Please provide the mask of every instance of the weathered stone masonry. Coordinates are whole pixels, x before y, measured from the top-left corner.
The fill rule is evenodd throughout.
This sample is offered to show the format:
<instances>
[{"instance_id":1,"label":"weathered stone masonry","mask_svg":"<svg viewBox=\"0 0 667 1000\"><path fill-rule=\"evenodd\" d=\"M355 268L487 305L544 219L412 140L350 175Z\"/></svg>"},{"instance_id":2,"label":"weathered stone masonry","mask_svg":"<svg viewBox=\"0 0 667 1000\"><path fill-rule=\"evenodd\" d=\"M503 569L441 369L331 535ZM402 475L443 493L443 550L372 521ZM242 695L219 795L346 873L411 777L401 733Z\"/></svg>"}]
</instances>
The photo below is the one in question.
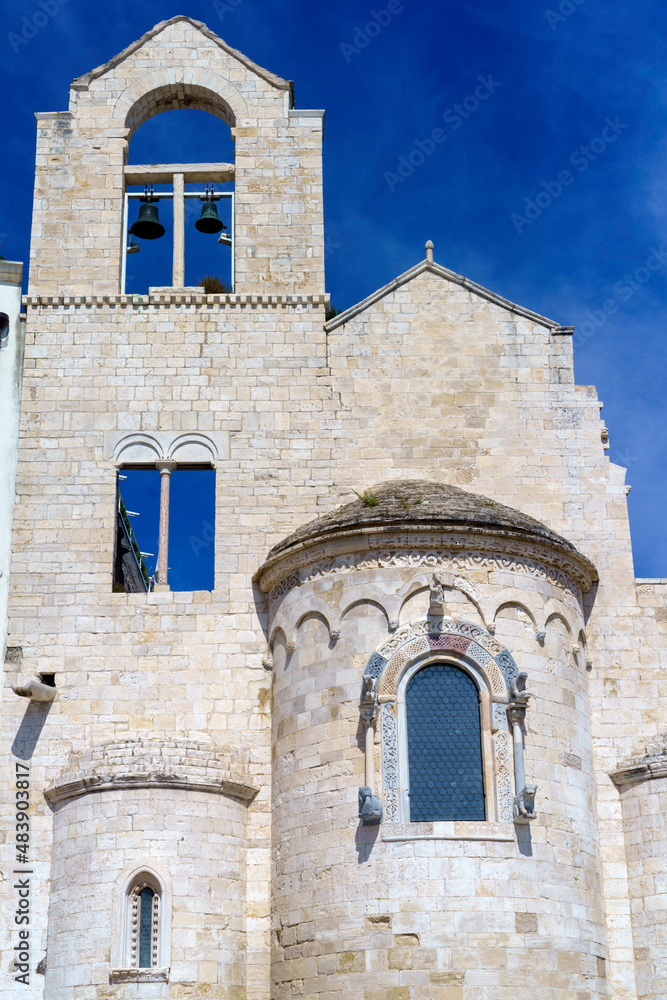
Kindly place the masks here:
<instances>
[{"instance_id":1,"label":"weathered stone masonry","mask_svg":"<svg viewBox=\"0 0 667 1000\"><path fill-rule=\"evenodd\" d=\"M358 305L326 323L321 158L323 112L295 109L290 83L257 66L196 21L176 16L73 84L68 111L37 115L37 160L19 433L7 423L0 552L9 552L13 466L17 456L2 714L3 874L14 865L14 760L29 762L31 787L31 970L28 1000L104 1000L135 997L277 1000L297 996L327 1000L515 1000L519 998L655 1000L667 990L663 815L667 583L634 579L623 470L610 463L595 389L574 384L571 329L511 303L427 258ZM235 289L227 296L179 286L130 297L121 289L123 207L128 143L151 115L184 105L207 110L229 124L235 141ZM143 460L152 448L157 460L205 462L216 469L215 584L213 592L112 593L117 469ZM410 822L405 707L409 672L443 661L465 671L479 691L486 819ZM21 266L7 263L0 274L0 311L12 315L8 341L0 344L2 402L18 417L22 335L18 298ZM3 990L12 997L15 890L7 876L0 885ZM139 892L152 892L149 966L139 966ZM39 704L11 690L54 673L56 698ZM7 577L4 555L0 570L0 621ZM359 819L360 787L370 819Z\"/></svg>"}]
</instances>

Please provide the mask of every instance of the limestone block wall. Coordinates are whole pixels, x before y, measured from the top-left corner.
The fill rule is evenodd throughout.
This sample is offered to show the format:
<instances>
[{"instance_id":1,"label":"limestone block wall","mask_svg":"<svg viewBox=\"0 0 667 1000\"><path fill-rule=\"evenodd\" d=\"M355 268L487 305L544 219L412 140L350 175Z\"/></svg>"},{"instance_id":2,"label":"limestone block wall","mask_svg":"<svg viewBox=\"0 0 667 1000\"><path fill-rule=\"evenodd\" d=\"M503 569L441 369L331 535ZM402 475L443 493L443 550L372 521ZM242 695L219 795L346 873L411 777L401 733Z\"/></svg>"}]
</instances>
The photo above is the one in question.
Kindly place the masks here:
<instances>
[{"instance_id":1,"label":"limestone block wall","mask_svg":"<svg viewBox=\"0 0 667 1000\"><path fill-rule=\"evenodd\" d=\"M628 892L632 923L632 945L634 953L637 993L639 1000L654 1000L667 994L667 934L665 930L665 917L667 909L667 834L665 817L667 809L667 738L663 732L660 736L647 740L640 753L621 762L612 772L611 777L620 795L625 853L628 867Z\"/></svg>"},{"instance_id":2,"label":"limestone block wall","mask_svg":"<svg viewBox=\"0 0 667 1000\"><path fill-rule=\"evenodd\" d=\"M638 731L655 734L664 715L664 627L650 608L639 611L637 602L658 601L657 591L648 596L644 584L635 588L624 470L608 462L608 444L595 387L574 385L572 337L529 315L478 294L468 280L424 263L365 302L364 307L327 323L332 382L340 394L342 422L349 431L337 444L337 474L360 491L385 478L390 455L393 475L413 475L424 468L464 488L498 499L538 518L565 536L595 562L601 582L587 598L587 657L591 665L590 683L605 891L609 913L610 977L618 1000L632 1000L636 995L623 830L618 794L606 775L631 750Z\"/></svg>"},{"instance_id":3,"label":"limestone block wall","mask_svg":"<svg viewBox=\"0 0 667 1000\"><path fill-rule=\"evenodd\" d=\"M543 521L588 554L599 568L612 560L615 573L627 573L628 587L633 584L624 482L618 481L605 453L606 432L600 417L601 405L593 386L575 386L571 335L543 319L475 293L470 282L436 265L421 263L369 299L364 309L354 309L327 324L332 381L340 397L340 410L347 432L338 453L339 478L360 476L363 487L384 480L389 460L395 469L430 470L458 486L496 498ZM614 538L613 556L606 542Z\"/></svg>"},{"instance_id":4,"label":"limestone block wall","mask_svg":"<svg viewBox=\"0 0 667 1000\"><path fill-rule=\"evenodd\" d=\"M158 296L140 303L100 296L88 301L28 301L26 377L13 542L10 642L22 655L4 666L8 687L40 672L56 673L57 695L50 707L32 706L8 691L3 708L3 741L14 753L2 762L5 806L13 799L14 757L30 766L32 788L31 837L36 849L32 902L35 965L45 957L53 817L42 793L59 777L71 752L82 752L107 741L135 736L210 739L215 746L248 751L248 768L260 790L248 809L247 996L267 1000L268 986L270 751L269 681L261 661L267 647L251 583L274 521L284 534L295 521L310 517L308 485L331 475L330 449L322 429L330 414L327 390L320 385L325 359L323 331L324 302L301 297L270 302L238 296L222 301L201 296ZM216 514L216 586L213 593L115 594L111 591L117 470L112 442L143 431L171 439L192 430L217 441ZM14 943L10 918L16 900L10 881L0 886L3 919L0 942L7 963ZM10 868L14 857L11 827L0 847L3 867ZM29 998L42 996L43 978L32 977Z\"/></svg>"},{"instance_id":5,"label":"limestone block wall","mask_svg":"<svg viewBox=\"0 0 667 1000\"><path fill-rule=\"evenodd\" d=\"M96 752L87 773L76 769L51 788L54 830L45 997L49 1000L110 996L110 989L120 989L127 995L163 997L200 993L202 989L220 1000L246 998L246 871L247 849L246 808L253 791L242 779L219 770L215 746L175 741L159 744L162 755L151 747L155 741L131 742L114 746L115 754ZM125 898L133 872L154 872L161 886L158 969L130 972L128 958L130 929Z\"/></svg>"},{"instance_id":6,"label":"limestone block wall","mask_svg":"<svg viewBox=\"0 0 667 1000\"><path fill-rule=\"evenodd\" d=\"M183 16L161 23L106 65L73 82L68 112L38 113L35 194L31 243L30 292L36 294L119 294L121 270L124 173L129 140L142 122L163 110L193 106L219 116L231 127L236 146L236 292L244 293L324 292L324 269L321 150L323 113L293 112L289 82L259 67L218 38L202 24Z\"/></svg>"},{"instance_id":7,"label":"limestone block wall","mask_svg":"<svg viewBox=\"0 0 667 1000\"><path fill-rule=\"evenodd\" d=\"M630 752L639 731L653 736L664 727L665 581L634 581L623 470L609 464L595 389L574 385L570 333L427 261L325 329L320 113L295 111L288 82L256 66L195 21L181 17L164 22L106 65L73 82L69 111L39 115L24 394L13 541L10 644L22 652L4 666L10 685L40 671L56 673L58 693L50 708L34 707L9 694L3 705L3 740L32 770L35 859L33 922L36 956L45 955L53 817L43 792L58 779L71 752L130 736L196 738L247 754L247 770L260 792L247 806L246 987L248 1000L268 1000L269 828L271 817L271 700L266 666L266 606L252 578L270 546L300 525L378 481L419 476L460 485L530 513L575 543L598 567L601 582L583 600L523 569L465 561L447 567L465 583L448 594L452 615L495 630L529 674L535 697L527 715L527 776L538 784L538 818L519 839L371 841L356 820L356 793L363 770L357 698L365 663L395 624L423 617L428 573L400 564L328 573L273 599L275 679L274 750L275 988L279 996L366 990L365 1000L477 1000L481 990L508 997L540 987L548 998L562 991L636 1000L630 888L621 799L608 774ZM184 103L215 113L231 126L236 146L236 294L222 297L177 293L119 296L124 166L133 132L151 115ZM191 431L211 437L216 449L216 590L211 594L111 594L116 472L113 451L122 436L145 432L167 441ZM93 831L87 803L126 794L108 790L56 806L64 821L79 808ZM187 790L193 823L214 793ZM0 886L2 913L11 914L15 896L8 881ZM3 962L12 949L8 919L0 927ZM11 761L2 766L4 795L11 795ZM42 981L34 975L26 1000L42 997ZM12 858L9 838L0 847L7 869ZM607 912L608 952L602 927L603 889ZM165 807L164 831L177 843Z\"/></svg>"},{"instance_id":8,"label":"limestone block wall","mask_svg":"<svg viewBox=\"0 0 667 1000\"><path fill-rule=\"evenodd\" d=\"M405 560L393 558L389 541L383 550L364 555L362 566L320 550L317 560L271 590L274 689L273 856L273 980L276 1000L293 995L362 996L378 1000L467 1000L484 995L510 999L538 992L546 998L609 996L605 919L601 882L587 676L580 646L583 617L578 598L539 573L454 558L440 566L457 577L446 590L446 614L492 631L499 648L508 646L535 697L526 715L526 773L538 786L537 819L527 827L490 823L486 831L459 828L443 837L424 831L417 824L365 826L358 819L357 789L364 783L364 741L359 708L362 675L375 651L392 637L387 625L400 606L398 630L425 615L435 555L405 541ZM375 767L381 794L383 740L376 734Z\"/></svg>"}]
</instances>

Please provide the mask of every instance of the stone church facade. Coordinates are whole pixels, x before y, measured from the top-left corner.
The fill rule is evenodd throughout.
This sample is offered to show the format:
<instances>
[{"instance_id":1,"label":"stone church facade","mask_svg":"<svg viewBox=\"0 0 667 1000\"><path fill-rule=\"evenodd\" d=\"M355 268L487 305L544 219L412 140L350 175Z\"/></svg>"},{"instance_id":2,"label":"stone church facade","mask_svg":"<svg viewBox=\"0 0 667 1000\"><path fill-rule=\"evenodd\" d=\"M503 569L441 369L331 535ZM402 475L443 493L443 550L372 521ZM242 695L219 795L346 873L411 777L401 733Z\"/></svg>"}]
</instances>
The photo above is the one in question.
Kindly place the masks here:
<instances>
[{"instance_id":1,"label":"stone church facade","mask_svg":"<svg viewBox=\"0 0 667 1000\"><path fill-rule=\"evenodd\" d=\"M200 997L215 1000L512 1000L516 998L648 1000L667 996L667 686L667 581L634 578L624 470L612 464L595 388L574 385L571 329L517 305L436 263L429 243L425 259L359 304L327 321L322 198L323 112L295 109L292 84L255 65L197 21L176 16L71 85L69 111L37 115L36 179L28 293L21 304L21 264L0 263L2 460L0 474L0 626L6 634L3 680L2 995L61 1000ZM174 198L190 180L234 180L234 288L226 295L183 285L182 220L174 202L174 283L142 295L124 294L125 189L152 174L173 179ZM159 468L167 518L170 473L181 466L215 468L215 587L210 591L172 591L165 561L154 587L113 586L118 550L118 478L124 468ZM200 108L226 121L236 143L234 164L127 166L128 141L146 119L179 106Z\"/></svg>"}]
</instances>

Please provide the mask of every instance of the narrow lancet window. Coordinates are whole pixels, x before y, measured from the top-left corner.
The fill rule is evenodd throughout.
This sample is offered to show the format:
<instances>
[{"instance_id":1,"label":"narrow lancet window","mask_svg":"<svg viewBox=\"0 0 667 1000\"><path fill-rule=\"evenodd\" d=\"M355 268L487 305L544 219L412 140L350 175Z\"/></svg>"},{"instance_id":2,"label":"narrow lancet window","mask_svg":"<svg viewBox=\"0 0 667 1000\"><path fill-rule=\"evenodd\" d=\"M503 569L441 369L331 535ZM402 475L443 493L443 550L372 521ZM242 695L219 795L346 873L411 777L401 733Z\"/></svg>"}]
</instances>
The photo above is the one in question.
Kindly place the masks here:
<instances>
[{"instance_id":1,"label":"narrow lancet window","mask_svg":"<svg viewBox=\"0 0 667 1000\"><path fill-rule=\"evenodd\" d=\"M160 895L155 889L144 881L133 888L130 894L131 906L130 963L131 967L143 969L152 968L159 966L158 944L159 940L159 911Z\"/></svg>"},{"instance_id":2,"label":"narrow lancet window","mask_svg":"<svg viewBox=\"0 0 667 1000\"><path fill-rule=\"evenodd\" d=\"M140 892L140 909L139 920L140 924L139 939L139 968L149 968L152 964L153 910L154 893L151 888L147 887Z\"/></svg>"},{"instance_id":3,"label":"narrow lancet window","mask_svg":"<svg viewBox=\"0 0 667 1000\"><path fill-rule=\"evenodd\" d=\"M409 682L406 693L406 713L409 777L410 821L415 822L486 820L484 788L479 693L473 679L463 670L448 664L433 664L420 669Z\"/></svg>"}]
</instances>

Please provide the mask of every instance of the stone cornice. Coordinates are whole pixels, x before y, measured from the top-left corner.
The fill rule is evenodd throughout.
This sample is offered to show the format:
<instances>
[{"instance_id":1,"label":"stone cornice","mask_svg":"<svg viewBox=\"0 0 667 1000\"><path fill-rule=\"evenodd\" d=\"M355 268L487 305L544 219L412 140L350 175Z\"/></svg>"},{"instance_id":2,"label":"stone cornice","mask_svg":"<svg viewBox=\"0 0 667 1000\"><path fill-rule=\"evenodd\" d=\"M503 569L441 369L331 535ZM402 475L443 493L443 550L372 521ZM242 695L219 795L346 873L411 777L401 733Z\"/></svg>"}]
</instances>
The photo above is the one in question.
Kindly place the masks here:
<instances>
[{"instance_id":1,"label":"stone cornice","mask_svg":"<svg viewBox=\"0 0 667 1000\"><path fill-rule=\"evenodd\" d=\"M54 804L94 792L133 788L174 788L210 792L250 801L259 790L245 776L232 768L231 755L225 754L211 744L189 740L165 739L137 739L102 744L83 754L75 755L70 762L70 766L44 793L47 800Z\"/></svg>"},{"instance_id":2,"label":"stone cornice","mask_svg":"<svg viewBox=\"0 0 667 1000\"><path fill-rule=\"evenodd\" d=\"M237 308L276 306L280 307L303 306L329 306L329 294L214 294L208 295L202 292L174 289L143 295L99 294L95 295L28 295L23 297L23 306L27 309L75 307L73 308L140 308L179 305L202 307Z\"/></svg>"},{"instance_id":3,"label":"stone cornice","mask_svg":"<svg viewBox=\"0 0 667 1000\"><path fill-rule=\"evenodd\" d=\"M423 565L437 568L452 560L470 559L474 565L489 560L499 569L516 569L530 572L570 591L580 600L582 591L588 592L597 578L595 567L576 550L564 550L546 541L528 537L523 532L475 525L470 527L437 525L432 528L423 524L389 525L385 530L376 526L343 532L334 530L315 539L295 544L266 560L255 576L262 591L276 597L309 578L330 573L382 565L408 568Z\"/></svg>"},{"instance_id":4,"label":"stone cornice","mask_svg":"<svg viewBox=\"0 0 667 1000\"><path fill-rule=\"evenodd\" d=\"M383 298L426 271L446 279L466 289L472 293L515 314L530 320L548 329L553 334L572 335L575 327L565 327L533 311L512 302L463 276L429 260L423 260L416 265L373 293L362 301L352 306L328 322L325 328L329 333L353 319Z\"/></svg>"},{"instance_id":5,"label":"stone cornice","mask_svg":"<svg viewBox=\"0 0 667 1000\"><path fill-rule=\"evenodd\" d=\"M154 968L133 968L111 969L109 975L109 980L110 984L138 983L165 983L169 981L169 969L152 967Z\"/></svg>"},{"instance_id":6,"label":"stone cornice","mask_svg":"<svg viewBox=\"0 0 667 1000\"><path fill-rule=\"evenodd\" d=\"M647 746L647 752L621 761L617 768L610 772L610 778L619 790L624 790L629 787L652 779L667 778L667 742L664 737L658 737L654 743Z\"/></svg>"}]
</instances>

